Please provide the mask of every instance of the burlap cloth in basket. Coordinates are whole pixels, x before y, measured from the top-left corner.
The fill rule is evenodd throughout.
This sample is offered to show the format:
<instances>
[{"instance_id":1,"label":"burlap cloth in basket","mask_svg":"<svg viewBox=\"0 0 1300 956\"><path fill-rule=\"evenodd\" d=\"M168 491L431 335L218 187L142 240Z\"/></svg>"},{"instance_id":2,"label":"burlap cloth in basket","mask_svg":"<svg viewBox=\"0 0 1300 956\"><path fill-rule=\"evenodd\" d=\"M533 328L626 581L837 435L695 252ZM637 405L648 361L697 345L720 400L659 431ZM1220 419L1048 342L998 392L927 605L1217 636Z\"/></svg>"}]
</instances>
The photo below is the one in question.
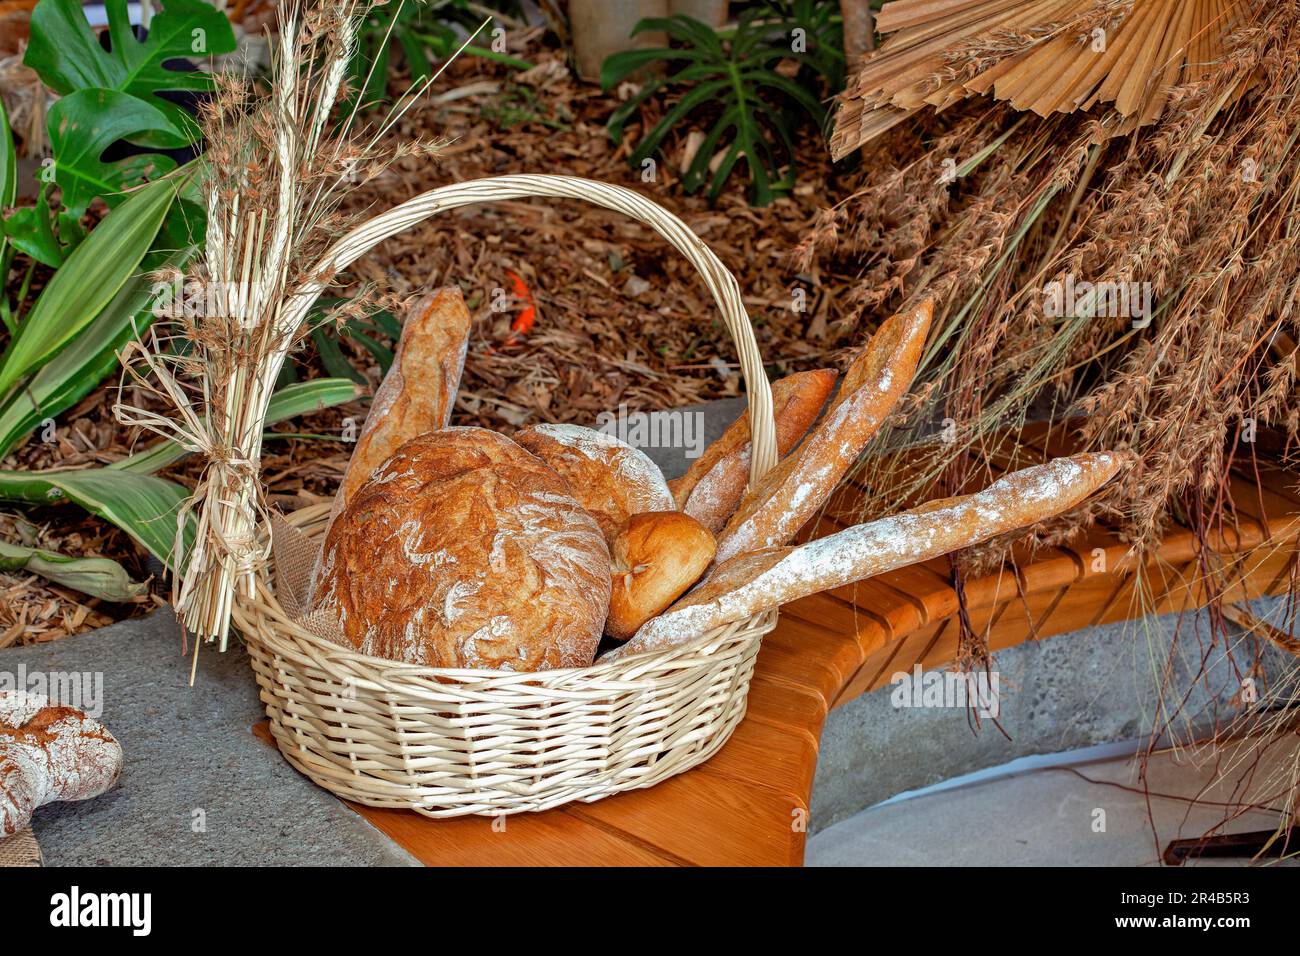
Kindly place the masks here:
<instances>
[{"instance_id":1,"label":"burlap cloth in basket","mask_svg":"<svg viewBox=\"0 0 1300 956\"><path fill-rule=\"evenodd\" d=\"M32 830L28 827L9 837L0 839L0 868L13 867L42 867L42 856L40 848Z\"/></svg>"},{"instance_id":2,"label":"burlap cloth in basket","mask_svg":"<svg viewBox=\"0 0 1300 956\"><path fill-rule=\"evenodd\" d=\"M286 521L280 514L273 512L271 519L275 593L282 607L293 623L314 635L346 647L350 646L345 639L337 618L321 608L309 613L314 570L323 547L323 535L314 537L306 535Z\"/></svg>"}]
</instances>

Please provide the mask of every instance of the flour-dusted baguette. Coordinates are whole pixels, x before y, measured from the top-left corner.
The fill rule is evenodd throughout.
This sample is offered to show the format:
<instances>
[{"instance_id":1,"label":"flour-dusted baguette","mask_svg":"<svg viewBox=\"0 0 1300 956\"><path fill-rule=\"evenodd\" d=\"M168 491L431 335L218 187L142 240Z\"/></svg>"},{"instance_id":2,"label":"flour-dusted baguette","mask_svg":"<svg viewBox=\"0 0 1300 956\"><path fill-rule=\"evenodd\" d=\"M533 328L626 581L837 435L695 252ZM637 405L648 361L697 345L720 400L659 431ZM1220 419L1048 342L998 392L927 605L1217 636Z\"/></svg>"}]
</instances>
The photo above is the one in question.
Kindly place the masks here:
<instances>
[{"instance_id":1,"label":"flour-dusted baguette","mask_svg":"<svg viewBox=\"0 0 1300 956\"><path fill-rule=\"evenodd\" d=\"M691 587L711 564L715 553L715 541L708 529L686 514L673 510L632 515L611 545L612 585L610 604L605 630L611 637L627 640L649 619L660 613Z\"/></svg>"},{"instance_id":2,"label":"flour-dusted baguette","mask_svg":"<svg viewBox=\"0 0 1300 956\"><path fill-rule=\"evenodd\" d=\"M470 314L457 287L445 287L421 296L408 308L391 368L377 389L367 417L359 435L336 498L336 515L362 483L405 442L417 435L448 426L464 366L471 323Z\"/></svg>"},{"instance_id":3,"label":"flour-dusted baguette","mask_svg":"<svg viewBox=\"0 0 1300 956\"><path fill-rule=\"evenodd\" d=\"M795 451L777 465L745 497L719 537L717 560L721 562L741 554L787 544L822 504L908 389L920 359L933 311L929 299L913 310L890 317L878 330L847 371L839 393L823 417Z\"/></svg>"},{"instance_id":4,"label":"flour-dusted baguette","mask_svg":"<svg viewBox=\"0 0 1300 956\"><path fill-rule=\"evenodd\" d=\"M571 424L540 424L519 429L513 439L556 470L568 483L573 495L595 518L610 545L631 515L653 511L674 510L675 502L661 471L647 455L610 434Z\"/></svg>"},{"instance_id":5,"label":"flour-dusted baguette","mask_svg":"<svg viewBox=\"0 0 1300 956\"><path fill-rule=\"evenodd\" d=\"M404 444L359 488L327 533L316 593L316 606L337 617L345 642L363 653L424 666L530 671L591 664L607 614L610 589L610 555L596 520L574 500L565 481L543 462L506 437L486 429L452 427L424 434Z\"/></svg>"},{"instance_id":6,"label":"flour-dusted baguette","mask_svg":"<svg viewBox=\"0 0 1300 956\"><path fill-rule=\"evenodd\" d=\"M90 799L105 792L118 780L124 757L119 742L99 723L73 707L52 705L46 697L15 691L0 691L0 837L13 835L27 826L35 809L47 803Z\"/></svg>"},{"instance_id":7,"label":"flour-dusted baguette","mask_svg":"<svg viewBox=\"0 0 1300 956\"><path fill-rule=\"evenodd\" d=\"M742 415L692 463L683 476L669 483L679 509L695 518L713 533L720 531L742 500L749 480L751 439L748 413ZM833 369L819 369L788 376L772 383L772 393L778 456L785 456L804 435L816 419L832 389L839 374Z\"/></svg>"},{"instance_id":8,"label":"flour-dusted baguette","mask_svg":"<svg viewBox=\"0 0 1300 956\"><path fill-rule=\"evenodd\" d=\"M934 501L902 514L856 526L797 547L777 548L741 555L719 565L703 583L663 614L647 622L627 644L602 657L602 661L645 651L663 650L725 624L749 618L760 611L894 569L924 561L1046 519L1074 507L1113 476L1125 459L1118 453L1094 453L1059 459L1005 476L977 494Z\"/></svg>"}]
</instances>

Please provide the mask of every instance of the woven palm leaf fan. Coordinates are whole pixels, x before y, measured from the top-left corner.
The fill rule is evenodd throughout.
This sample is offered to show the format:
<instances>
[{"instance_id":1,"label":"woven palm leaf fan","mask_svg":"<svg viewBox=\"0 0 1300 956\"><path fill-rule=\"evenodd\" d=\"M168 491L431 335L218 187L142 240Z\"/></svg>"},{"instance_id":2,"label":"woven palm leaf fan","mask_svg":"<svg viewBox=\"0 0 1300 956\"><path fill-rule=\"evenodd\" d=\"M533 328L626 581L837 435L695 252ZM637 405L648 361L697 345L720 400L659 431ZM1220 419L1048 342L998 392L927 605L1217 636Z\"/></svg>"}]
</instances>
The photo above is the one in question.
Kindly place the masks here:
<instances>
[{"instance_id":1,"label":"woven palm leaf fan","mask_svg":"<svg viewBox=\"0 0 1300 956\"><path fill-rule=\"evenodd\" d=\"M1090 110L1099 104L1110 106L1120 118L1113 131L1119 133L1157 120L1166 106L1170 86L1200 80L1223 56L1224 40L1250 14L1251 0L896 0L883 6L876 24L881 33L892 34L876 55L865 61L843 95L831 144L833 157L840 158L927 106L942 110L973 95L989 93L1019 110L1045 115Z\"/></svg>"}]
</instances>

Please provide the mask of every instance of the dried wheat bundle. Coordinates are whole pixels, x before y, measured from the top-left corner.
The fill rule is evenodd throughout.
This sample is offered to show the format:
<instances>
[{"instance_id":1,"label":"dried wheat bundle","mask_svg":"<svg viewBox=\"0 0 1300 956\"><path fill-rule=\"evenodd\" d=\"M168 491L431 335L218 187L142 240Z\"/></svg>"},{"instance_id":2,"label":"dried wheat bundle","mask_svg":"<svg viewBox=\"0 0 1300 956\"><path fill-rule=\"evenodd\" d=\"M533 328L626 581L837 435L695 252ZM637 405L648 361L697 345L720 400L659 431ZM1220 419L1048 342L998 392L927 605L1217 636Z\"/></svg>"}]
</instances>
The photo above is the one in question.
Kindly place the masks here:
<instances>
[{"instance_id":1,"label":"dried wheat bundle","mask_svg":"<svg viewBox=\"0 0 1300 956\"><path fill-rule=\"evenodd\" d=\"M124 349L125 381L162 399L172 412L168 417L118 402L118 419L165 436L206 457L208 464L198 487L178 520L175 604L187 628L225 648L236 590L252 597L256 571L267 558L262 530L267 519L259 473L263 423L274 386L286 357L305 332L303 319L318 293L350 259L327 255L352 224L338 211L344 193L383 171L395 159L438 147L415 142L381 154L379 142L441 71L406 92L377 126L356 132L357 105L346 116L335 117L359 22L370 6L366 0L279 0L269 90L232 73L217 76L217 94L200 116L207 145L199 178L208 220L205 254L197 269L176 280L187 285L186 303L167 331ZM181 557L182 530L190 520L195 524L192 549ZM189 343L185 350L167 347L173 339Z\"/></svg>"},{"instance_id":2,"label":"dried wheat bundle","mask_svg":"<svg viewBox=\"0 0 1300 956\"><path fill-rule=\"evenodd\" d=\"M1201 80L1223 57L1225 38L1236 28L1251 21L1254 5L1248 0L896 0L883 6L876 23L881 33L893 33L877 54L867 59L844 93L832 139L832 154L838 159L929 105L941 111L973 95L989 93L1019 110L1046 116L1054 112L1088 111L1099 104L1111 106L1124 121L1113 125L1113 133L1155 121L1167 107L1169 87Z\"/></svg>"},{"instance_id":3,"label":"dried wheat bundle","mask_svg":"<svg viewBox=\"0 0 1300 956\"><path fill-rule=\"evenodd\" d=\"M1300 134L1300 0L1251 7L1255 19L1228 36L1215 69L1168 90L1170 106L1156 120L1119 135L1097 135L1104 117L1085 113L1021 114L1011 103L970 100L944 113L925 111L875 141L854 193L824 214L805 251L834 249L832 267L860 274L859 304L893 311L920 296L935 296L937 333L922 364L916 412L892 438L910 453L868 461L856 477L870 492L860 518L886 513L922 494L951 493L981 480L1009 450L1001 435L1032 417L1085 420L1083 447L1133 449L1138 463L1089 509L1123 531L1141 551L1157 546L1171 521L1184 523L1209 542L1234 522L1243 493L1238 475L1255 454L1252 429L1272 427L1293 449L1300 438L1300 393L1295 344L1300 338L1300 169L1295 160ZM1212 562L1205 563L1206 593L1230 593L1231 581ZM958 559L959 574L1002 559L999 549ZM1086 525L1086 516L1038 535L1052 544ZM944 422L944 441L933 441L938 422ZM1030 445L1015 454L1046 454Z\"/></svg>"}]
</instances>

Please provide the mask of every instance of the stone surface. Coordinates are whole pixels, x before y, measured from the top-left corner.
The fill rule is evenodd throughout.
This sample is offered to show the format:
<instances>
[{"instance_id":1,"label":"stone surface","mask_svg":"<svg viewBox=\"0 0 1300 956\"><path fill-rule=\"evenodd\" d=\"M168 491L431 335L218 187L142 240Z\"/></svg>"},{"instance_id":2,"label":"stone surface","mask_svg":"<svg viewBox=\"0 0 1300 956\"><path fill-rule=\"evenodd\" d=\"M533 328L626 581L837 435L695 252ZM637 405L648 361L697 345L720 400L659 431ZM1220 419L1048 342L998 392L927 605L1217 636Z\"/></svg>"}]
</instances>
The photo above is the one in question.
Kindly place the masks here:
<instances>
[{"instance_id":1,"label":"stone surface","mask_svg":"<svg viewBox=\"0 0 1300 956\"><path fill-rule=\"evenodd\" d=\"M892 685L860 697L831 712L824 726L811 800L812 831L818 831L893 796L1029 755L1056 753L1112 741L1141 739L1149 732L1177 616L1091 628L1019 645L993 655L1001 691L999 723L1006 736L986 719L974 733L964 708L895 708ZM1208 628L1188 615L1182 621L1183 638L1167 684L1169 702L1191 685L1178 735L1187 740L1210 729L1215 708L1227 719L1235 713L1227 699L1241 690L1240 677L1219 644L1209 656L1205 680L1193 681L1201 654L1209 650ZM1277 690L1279 676L1294 670L1295 660L1264 641L1259 648L1264 668ZM1254 612L1282 628L1285 600L1265 599L1253 603ZM1251 662L1255 639L1242 636L1233 646L1238 665ZM1234 636L1243 633L1229 624Z\"/></svg>"},{"instance_id":2,"label":"stone surface","mask_svg":"<svg viewBox=\"0 0 1300 956\"><path fill-rule=\"evenodd\" d=\"M179 629L171 610L163 611L53 643L0 650L0 686L45 675L90 674L102 677L101 720L124 746L126 765L116 789L94 800L49 805L38 810L32 824L48 865L415 865L416 861L350 809L292 769L276 750L253 736L249 728L264 717L249 663L237 640L224 656L204 647L194 688L188 686L190 656L183 655ZM81 703L93 707L95 694L85 694Z\"/></svg>"},{"instance_id":3,"label":"stone surface","mask_svg":"<svg viewBox=\"0 0 1300 956\"><path fill-rule=\"evenodd\" d=\"M1270 804L1280 782L1293 778L1297 744L1271 747L1260 759L1253 786L1235 789L1251 758L1228 751L1217 755L1189 750L1156 754L1148 764L1146 786L1154 795L1148 803L1132 756L1044 769L903 800L866 810L814 835L807 846L806 866L934 866L1155 866L1171 839L1199 839L1223 823L1225 810L1212 803L1248 799ZM1280 825L1278 813L1251 810L1231 821L1225 832L1272 831ZM1197 865L1241 865L1241 859L1202 861ZM1238 767L1227 779L1216 779L1215 768Z\"/></svg>"},{"instance_id":4,"label":"stone surface","mask_svg":"<svg viewBox=\"0 0 1300 956\"><path fill-rule=\"evenodd\" d=\"M662 443L655 445L638 445L660 468L669 480L684 474L691 458L698 457L700 452L719 437L725 430L747 407L747 401L743 398L724 399L673 410L665 414L675 416L695 416L688 425L684 419L669 425L669 434L686 436L692 440L690 449L680 444ZM671 422L671 418L660 421L660 434L664 434L663 425ZM629 431L635 424L629 422Z\"/></svg>"}]
</instances>

